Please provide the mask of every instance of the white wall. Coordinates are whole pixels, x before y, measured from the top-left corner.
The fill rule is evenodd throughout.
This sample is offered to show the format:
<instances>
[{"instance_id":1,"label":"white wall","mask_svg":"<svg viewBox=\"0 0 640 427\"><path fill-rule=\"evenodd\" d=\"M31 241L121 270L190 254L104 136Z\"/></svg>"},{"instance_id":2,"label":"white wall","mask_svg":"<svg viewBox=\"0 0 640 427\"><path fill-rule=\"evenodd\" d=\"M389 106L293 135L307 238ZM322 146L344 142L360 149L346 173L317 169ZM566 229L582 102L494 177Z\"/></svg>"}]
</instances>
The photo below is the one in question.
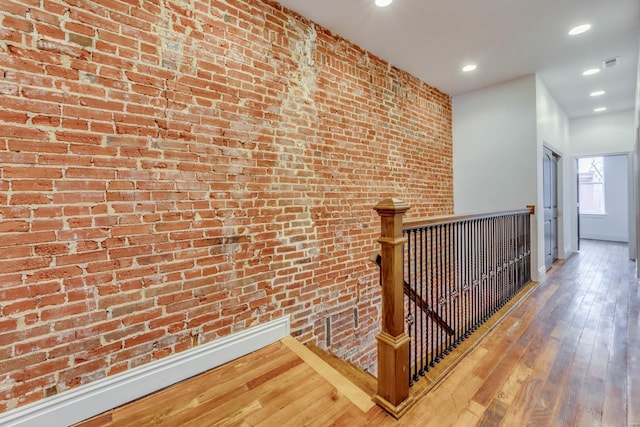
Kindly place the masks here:
<instances>
[{"instance_id":1,"label":"white wall","mask_svg":"<svg viewBox=\"0 0 640 427\"><path fill-rule=\"evenodd\" d=\"M571 234L575 217L571 195L572 171L570 149L570 120L550 92L543 81L537 76L536 81L537 138L538 156L538 195L537 206L543 207L543 193L542 154L544 145L560 156L558 167L558 257L563 259L576 250L572 243ZM543 216L538 217L539 225L539 242L544 242ZM540 265L544 265L544 255L541 250L541 254Z\"/></svg>"},{"instance_id":2,"label":"white wall","mask_svg":"<svg viewBox=\"0 0 640 427\"><path fill-rule=\"evenodd\" d=\"M536 202L536 143L535 76L529 76L455 97L452 101L453 115L453 139L454 203L455 213L489 212L498 210L519 209Z\"/></svg>"},{"instance_id":3,"label":"white wall","mask_svg":"<svg viewBox=\"0 0 640 427\"><path fill-rule=\"evenodd\" d=\"M634 122L634 110L628 110L626 111L595 115L571 120L571 151L574 156L584 156L606 154L618 154L631 152L633 150L635 141Z\"/></svg>"},{"instance_id":4,"label":"white wall","mask_svg":"<svg viewBox=\"0 0 640 427\"><path fill-rule=\"evenodd\" d=\"M628 191L629 184L628 167L628 155L623 155L604 157L605 191L605 215L580 215L580 238L627 242L629 238L628 218L629 214Z\"/></svg>"},{"instance_id":5,"label":"white wall","mask_svg":"<svg viewBox=\"0 0 640 427\"><path fill-rule=\"evenodd\" d=\"M519 209L538 203L538 158L540 158L537 141L536 102L536 77L532 75L455 97L452 101L453 111L453 137L454 207L456 213L490 212L498 210ZM532 277L538 281L538 240L532 237ZM538 236L538 220L536 215L532 224L532 236Z\"/></svg>"}]
</instances>

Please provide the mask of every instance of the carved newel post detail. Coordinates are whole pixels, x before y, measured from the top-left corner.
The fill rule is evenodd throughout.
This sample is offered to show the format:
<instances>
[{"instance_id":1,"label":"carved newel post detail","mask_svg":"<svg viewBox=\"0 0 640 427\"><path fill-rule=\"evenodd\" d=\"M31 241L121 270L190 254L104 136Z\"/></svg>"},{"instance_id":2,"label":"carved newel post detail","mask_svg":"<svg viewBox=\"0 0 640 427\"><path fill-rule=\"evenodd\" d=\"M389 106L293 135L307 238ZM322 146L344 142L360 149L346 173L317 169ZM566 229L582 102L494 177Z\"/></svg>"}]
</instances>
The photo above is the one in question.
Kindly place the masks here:
<instances>
[{"instance_id":1,"label":"carved newel post detail","mask_svg":"<svg viewBox=\"0 0 640 427\"><path fill-rule=\"evenodd\" d=\"M374 208L381 217L381 236L379 240L381 248L382 322L382 332L377 336L378 344L378 390L373 399L397 419L408 409L409 397L408 359L409 338L404 331L403 256L403 244L407 241L403 236L403 215L411 207L405 202L398 199L385 199Z\"/></svg>"}]
</instances>

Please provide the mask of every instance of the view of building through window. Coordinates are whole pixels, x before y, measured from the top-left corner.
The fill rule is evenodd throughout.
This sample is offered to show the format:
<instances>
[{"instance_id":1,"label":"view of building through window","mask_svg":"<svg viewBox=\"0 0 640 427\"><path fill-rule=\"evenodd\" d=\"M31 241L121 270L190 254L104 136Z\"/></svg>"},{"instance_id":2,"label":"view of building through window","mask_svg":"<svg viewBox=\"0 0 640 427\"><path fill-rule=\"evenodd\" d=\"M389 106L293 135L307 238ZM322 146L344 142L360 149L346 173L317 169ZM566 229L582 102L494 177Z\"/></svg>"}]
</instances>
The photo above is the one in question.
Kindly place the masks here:
<instances>
[{"instance_id":1,"label":"view of building through window","mask_svg":"<svg viewBox=\"0 0 640 427\"><path fill-rule=\"evenodd\" d=\"M604 161L603 157L587 157L578 159L579 207L580 214L605 214L604 181Z\"/></svg>"}]
</instances>

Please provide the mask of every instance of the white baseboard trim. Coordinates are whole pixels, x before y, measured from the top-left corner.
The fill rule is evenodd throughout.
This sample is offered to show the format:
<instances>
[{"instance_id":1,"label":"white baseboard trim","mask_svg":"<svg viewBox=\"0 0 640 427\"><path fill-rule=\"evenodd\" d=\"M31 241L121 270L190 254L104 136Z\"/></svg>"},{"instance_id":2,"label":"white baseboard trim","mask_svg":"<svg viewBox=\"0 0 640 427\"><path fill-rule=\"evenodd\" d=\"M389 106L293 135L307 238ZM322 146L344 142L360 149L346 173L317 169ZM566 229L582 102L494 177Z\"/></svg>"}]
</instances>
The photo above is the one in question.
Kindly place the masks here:
<instances>
[{"instance_id":1,"label":"white baseboard trim","mask_svg":"<svg viewBox=\"0 0 640 427\"><path fill-rule=\"evenodd\" d=\"M99 380L25 406L0 414L0 426L41 427L65 427L84 420L209 370L267 346L290 335L290 317L284 317L231 335L217 340L104 379Z\"/></svg>"},{"instance_id":2,"label":"white baseboard trim","mask_svg":"<svg viewBox=\"0 0 640 427\"><path fill-rule=\"evenodd\" d=\"M563 257L565 259L567 259L575 253L577 252L573 246L574 245L569 245L564 248L564 252Z\"/></svg>"},{"instance_id":3,"label":"white baseboard trim","mask_svg":"<svg viewBox=\"0 0 640 427\"><path fill-rule=\"evenodd\" d=\"M543 265L538 269L538 276L537 281L541 283L542 282L545 280L546 280L546 267L547 266Z\"/></svg>"},{"instance_id":4,"label":"white baseboard trim","mask_svg":"<svg viewBox=\"0 0 640 427\"><path fill-rule=\"evenodd\" d=\"M628 235L615 235L607 234L591 233L587 233L581 232L580 239L595 240L609 241L618 242L628 242Z\"/></svg>"}]
</instances>

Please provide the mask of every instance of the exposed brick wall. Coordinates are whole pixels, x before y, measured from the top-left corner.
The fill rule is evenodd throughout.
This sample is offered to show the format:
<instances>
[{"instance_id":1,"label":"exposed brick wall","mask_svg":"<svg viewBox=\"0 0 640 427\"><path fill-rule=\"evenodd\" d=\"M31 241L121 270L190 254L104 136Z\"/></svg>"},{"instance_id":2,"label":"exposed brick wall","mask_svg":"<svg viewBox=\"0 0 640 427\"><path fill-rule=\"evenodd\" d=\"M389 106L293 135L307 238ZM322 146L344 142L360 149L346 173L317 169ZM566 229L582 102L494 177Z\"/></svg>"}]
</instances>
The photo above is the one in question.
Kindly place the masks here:
<instances>
[{"instance_id":1,"label":"exposed brick wall","mask_svg":"<svg viewBox=\"0 0 640 427\"><path fill-rule=\"evenodd\" d=\"M378 273L367 257L378 247L379 221L372 207L384 197L402 197L412 204L411 216L453 213L451 109L450 97L275 4L254 0L0 0L0 412L117 373L271 319L291 314L294 335L303 342L314 341L324 347L326 319L331 318L331 351L368 369L375 369L375 335L379 329Z\"/></svg>"}]
</instances>

